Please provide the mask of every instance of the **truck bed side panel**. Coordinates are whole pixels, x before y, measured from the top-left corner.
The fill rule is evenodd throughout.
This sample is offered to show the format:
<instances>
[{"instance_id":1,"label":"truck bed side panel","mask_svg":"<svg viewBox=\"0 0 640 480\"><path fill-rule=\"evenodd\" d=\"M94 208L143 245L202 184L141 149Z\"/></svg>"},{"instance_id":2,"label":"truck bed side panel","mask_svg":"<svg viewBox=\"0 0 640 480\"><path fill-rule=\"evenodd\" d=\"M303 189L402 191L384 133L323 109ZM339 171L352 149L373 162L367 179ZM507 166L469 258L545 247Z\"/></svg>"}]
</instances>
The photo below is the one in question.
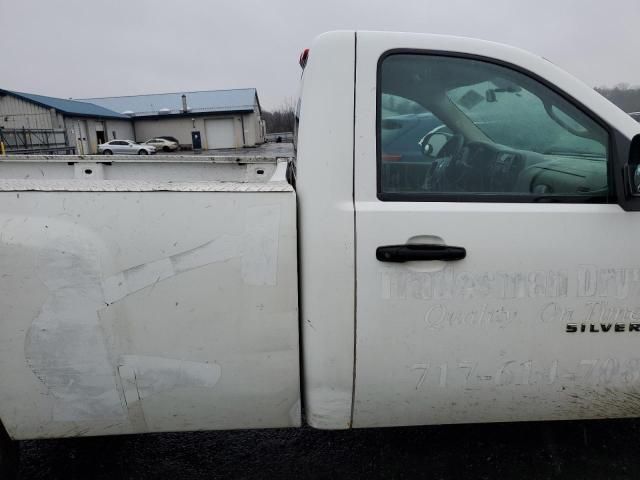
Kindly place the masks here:
<instances>
[{"instance_id":1,"label":"truck bed side panel","mask_svg":"<svg viewBox=\"0 0 640 480\"><path fill-rule=\"evenodd\" d=\"M214 191L109 191L0 191L0 417L12 437L17 439L168 431L293 426L300 425L295 196L289 187L263 193L246 186L244 192Z\"/></svg>"}]
</instances>

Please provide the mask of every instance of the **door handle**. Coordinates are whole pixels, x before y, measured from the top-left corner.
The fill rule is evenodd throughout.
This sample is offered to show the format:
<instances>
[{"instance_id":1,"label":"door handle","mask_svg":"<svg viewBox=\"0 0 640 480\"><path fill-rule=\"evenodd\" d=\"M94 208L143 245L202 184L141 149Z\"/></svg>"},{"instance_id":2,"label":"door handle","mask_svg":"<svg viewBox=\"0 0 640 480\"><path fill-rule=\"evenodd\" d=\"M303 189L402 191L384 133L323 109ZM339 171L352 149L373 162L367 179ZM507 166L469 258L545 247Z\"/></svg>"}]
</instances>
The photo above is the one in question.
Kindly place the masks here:
<instances>
[{"instance_id":1,"label":"door handle","mask_svg":"<svg viewBox=\"0 0 640 480\"><path fill-rule=\"evenodd\" d=\"M466 249L462 247L433 244L406 244L402 245L381 246L376 249L376 257L378 261L401 263L409 261L432 260L452 261L464 259L466 256Z\"/></svg>"}]
</instances>

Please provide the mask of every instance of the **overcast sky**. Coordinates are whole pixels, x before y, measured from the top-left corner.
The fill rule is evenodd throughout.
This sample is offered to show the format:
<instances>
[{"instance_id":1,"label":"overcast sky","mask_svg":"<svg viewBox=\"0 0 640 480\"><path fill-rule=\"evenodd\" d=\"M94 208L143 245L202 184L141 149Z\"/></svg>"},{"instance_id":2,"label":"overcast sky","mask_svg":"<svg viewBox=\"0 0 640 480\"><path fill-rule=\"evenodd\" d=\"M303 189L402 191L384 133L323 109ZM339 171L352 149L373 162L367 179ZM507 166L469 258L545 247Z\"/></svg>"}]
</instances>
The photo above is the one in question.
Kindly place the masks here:
<instances>
[{"instance_id":1,"label":"overcast sky","mask_svg":"<svg viewBox=\"0 0 640 480\"><path fill-rule=\"evenodd\" d=\"M286 97L295 97L300 71L297 62L299 54L321 32L337 29L364 29L444 33L482 38L519 46L546 57L591 85L640 84L640 0L268 0L19 0L0 0L0 88L64 97L91 97L250 87L257 87L263 107L276 108Z\"/></svg>"}]
</instances>

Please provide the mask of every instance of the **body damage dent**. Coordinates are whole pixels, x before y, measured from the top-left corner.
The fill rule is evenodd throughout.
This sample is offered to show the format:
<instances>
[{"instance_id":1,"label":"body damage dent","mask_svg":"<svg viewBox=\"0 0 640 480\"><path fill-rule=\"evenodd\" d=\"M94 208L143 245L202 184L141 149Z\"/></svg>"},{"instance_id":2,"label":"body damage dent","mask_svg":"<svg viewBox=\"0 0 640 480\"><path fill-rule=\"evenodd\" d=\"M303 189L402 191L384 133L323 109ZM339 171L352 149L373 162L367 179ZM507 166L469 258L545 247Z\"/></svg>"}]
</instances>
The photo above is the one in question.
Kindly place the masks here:
<instances>
[{"instance_id":1,"label":"body damage dent","mask_svg":"<svg viewBox=\"0 0 640 480\"><path fill-rule=\"evenodd\" d=\"M241 257L242 277L247 285L276 285L278 246L278 235L280 216L279 208L271 206L253 207L247 211L245 232L241 235L223 235L202 245L174 255L130 268L106 278L102 284L105 302L110 304L120 300L129 295L173 276L214 263L226 261L236 257Z\"/></svg>"},{"instance_id":2,"label":"body damage dent","mask_svg":"<svg viewBox=\"0 0 640 480\"><path fill-rule=\"evenodd\" d=\"M37 264L38 276L50 293L26 334L24 350L26 362L38 379L45 385L52 400L52 421L66 422L90 420L99 418L117 422L126 420L117 387L117 383L99 323L96 308L103 303L96 252L90 249L91 242L82 242L84 236L80 236L76 242L64 241L66 252L60 244L64 239L51 240L51 249L41 249Z\"/></svg>"},{"instance_id":3,"label":"body damage dent","mask_svg":"<svg viewBox=\"0 0 640 480\"><path fill-rule=\"evenodd\" d=\"M131 404L130 400L136 401L141 400L162 392L184 387L213 388L218 382L221 376L221 367L215 363L205 363L151 356L125 355L120 357L118 368L121 379L133 382L137 393L133 396L127 396L125 391L127 404Z\"/></svg>"},{"instance_id":4,"label":"body damage dent","mask_svg":"<svg viewBox=\"0 0 640 480\"><path fill-rule=\"evenodd\" d=\"M152 395L187 387L213 388L219 381L221 374L221 367L214 363L204 363L150 356L122 355L118 363L118 371L122 384L125 402L130 421L135 431L143 432L148 430L147 424L142 401Z\"/></svg>"},{"instance_id":5,"label":"body damage dent","mask_svg":"<svg viewBox=\"0 0 640 480\"><path fill-rule=\"evenodd\" d=\"M14 243L24 245L33 244L39 251L36 273L48 292L48 297L27 331L24 347L26 363L47 390L47 395L51 402L49 417L52 422L76 422L102 420L119 424L129 421L136 431L144 431L145 419L139 401L158 392L186 386L212 388L221 376L219 365L147 356L125 355L119 357L111 350L115 340L100 325L100 311L107 305L172 276L235 257L241 257L242 279L249 285L276 285L280 206L252 206L246 212L244 233L236 236L223 235L198 247L146 264L130 268L105 279L101 277L100 251L104 246L95 233L64 221L29 218L29 221L46 222L46 233L38 233L28 238L13 238Z\"/></svg>"},{"instance_id":6,"label":"body damage dent","mask_svg":"<svg viewBox=\"0 0 640 480\"><path fill-rule=\"evenodd\" d=\"M346 429L350 428L349 422L342 423L336 419L350 418L352 392L347 390L343 391L339 391L329 388L317 388L306 393L306 414L309 425L318 429Z\"/></svg>"}]
</instances>

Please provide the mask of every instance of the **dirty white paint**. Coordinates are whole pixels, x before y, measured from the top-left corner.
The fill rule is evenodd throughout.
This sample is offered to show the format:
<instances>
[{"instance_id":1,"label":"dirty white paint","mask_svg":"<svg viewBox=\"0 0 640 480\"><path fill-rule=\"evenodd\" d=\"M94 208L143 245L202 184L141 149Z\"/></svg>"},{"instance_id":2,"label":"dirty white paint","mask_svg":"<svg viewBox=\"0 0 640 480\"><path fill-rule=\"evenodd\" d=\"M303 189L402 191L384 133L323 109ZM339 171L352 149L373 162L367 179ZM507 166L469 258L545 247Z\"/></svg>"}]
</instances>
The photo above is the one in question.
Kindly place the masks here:
<instances>
[{"instance_id":1,"label":"dirty white paint","mask_svg":"<svg viewBox=\"0 0 640 480\"><path fill-rule=\"evenodd\" d=\"M429 35L358 32L355 104L354 186L357 282L354 427L476 422L640 416L638 357L640 333L632 330L640 305L640 281L637 248L630 239L640 238L640 216L612 204L573 204L380 201L377 196L376 142L371 138L376 130L377 63L384 52L398 48L451 52L494 58L537 74L595 113L629 140L640 131L640 126L588 87L545 60L510 47L469 39ZM411 243L415 238L432 239L438 243L466 248L466 259L454 262L412 262L393 264L376 261L376 250L379 246ZM576 333L567 333L567 323L575 323Z\"/></svg>"},{"instance_id":2,"label":"dirty white paint","mask_svg":"<svg viewBox=\"0 0 640 480\"><path fill-rule=\"evenodd\" d=\"M300 426L302 422L301 423L302 411L302 403L301 398L298 398L291 407L289 411L289 415L292 425Z\"/></svg>"},{"instance_id":3,"label":"dirty white paint","mask_svg":"<svg viewBox=\"0 0 640 480\"><path fill-rule=\"evenodd\" d=\"M62 222L46 222L46 232L39 241L32 239L28 243L40 243L35 251L37 256L35 273L48 292L48 296L26 333L24 352L26 362L38 379L45 385L52 400L52 419L57 422L75 422L103 418L115 421L123 421L125 417L116 385L116 380L106 347L100 331L96 309L103 301L100 280L97 246L87 231ZM32 228L43 223L43 218L29 223L27 218L27 225Z\"/></svg>"},{"instance_id":4,"label":"dirty white paint","mask_svg":"<svg viewBox=\"0 0 640 480\"><path fill-rule=\"evenodd\" d=\"M354 426L409 425L474 422L621 417L640 414L640 402L615 402L615 398L640 390L637 347L640 336L640 292L634 248L626 239L640 235L640 225L616 205L490 205L480 212L477 205L421 203L367 210L358 213L358 314L356 390ZM438 272L414 272L408 264L384 264L375 259L376 246L398 244L421 233L441 236L447 244L465 246L468 258L452 262ZM587 406L597 400L599 406L590 410ZM597 264L593 252L598 252Z\"/></svg>"},{"instance_id":5,"label":"dirty white paint","mask_svg":"<svg viewBox=\"0 0 640 480\"><path fill-rule=\"evenodd\" d=\"M118 361L118 368L120 379L129 386L124 389L126 402L128 407L135 402L140 401L154 394L180 388L188 387L213 388L221 377L221 367L214 363L204 363L158 357L135 355L122 355Z\"/></svg>"},{"instance_id":6,"label":"dirty white paint","mask_svg":"<svg viewBox=\"0 0 640 480\"><path fill-rule=\"evenodd\" d=\"M278 232L278 227L280 223L280 211L276 208L267 205L248 209L246 213L246 232L242 240L242 277L248 285L275 285L277 272Z\"/></svg>"},{"instance_id":7,"label":"dirty white paint","mask_svg":"<svg viewBox=\"0 0 640 480\"><path fill-rule=\"evenodd\" d=\"M147 157L119 155L106 158L100 155L78 156L10 155L0 158L0 175L2 187L8 190L80 191L84 188L93 191L145 191L149 189L179 191L205 190L248 191L291 191L292 187L287 183L285 175L287 165L292 159L287 157L223 156L184 156L176 155Z\"/></svg>"},{"instance_id":8,"label":"dirty white paint","mask_svg":"<svg viewBox=\"0 0 640 480\"><path fill-rule=\"evenodd\" d=\"M285 183L268 183L248 184L237 182L228 182L196 181L186 182L130 180L95 180L91 179L49 180L34 179L30 180L22 180L0 179L0 191L38 191L69 192L73 191L82 192L145 192L164 191L187 192L289 192L293 191L292 187Z\"/></svg>"},{"instance_id":9,"label":"dirty white paint","mask_svg":"<svg viewBox=\"0 0 640 480\"><path fill-rule=\"evenodd\" d=\"M290 407L299 399L295 202L292 192L148 192L0 192L0 302L3 318L0 327L0 418L14 438L29 438L225 428L278 427L300 424L300 414Z\"/></svg>"},{"instance_id":10,"label":"dirty white paint","mask_svg":"<svg viewBox=\"0 0 640 480\"><path fill-rule=\"evenodd\" d=\"M307 421L315 428L327 430L330 429L345 429L350 427L348 419L350 415L350 404L352 392L345 390L340 390L326 386L328 387L314 389L308 392L307 403ZM345 419L343 423L339 423L337 419Z\"/></svg>"}]
</instances>

